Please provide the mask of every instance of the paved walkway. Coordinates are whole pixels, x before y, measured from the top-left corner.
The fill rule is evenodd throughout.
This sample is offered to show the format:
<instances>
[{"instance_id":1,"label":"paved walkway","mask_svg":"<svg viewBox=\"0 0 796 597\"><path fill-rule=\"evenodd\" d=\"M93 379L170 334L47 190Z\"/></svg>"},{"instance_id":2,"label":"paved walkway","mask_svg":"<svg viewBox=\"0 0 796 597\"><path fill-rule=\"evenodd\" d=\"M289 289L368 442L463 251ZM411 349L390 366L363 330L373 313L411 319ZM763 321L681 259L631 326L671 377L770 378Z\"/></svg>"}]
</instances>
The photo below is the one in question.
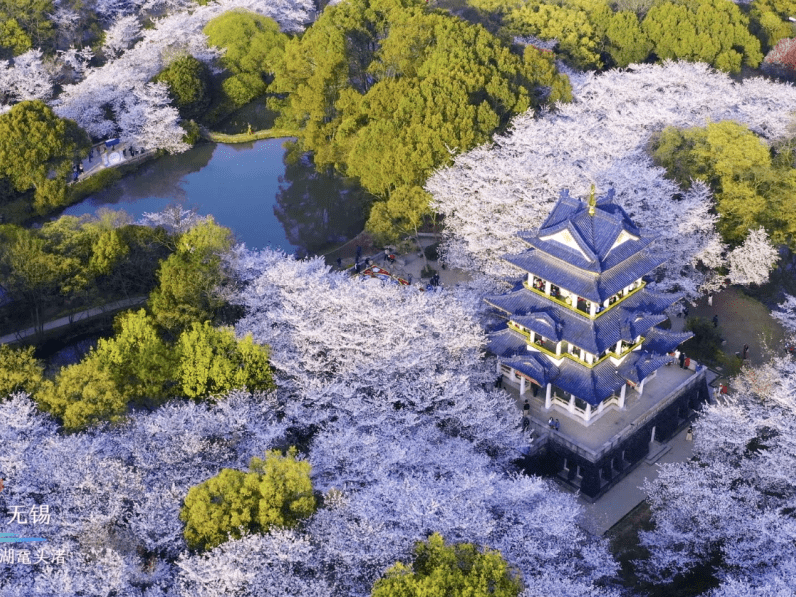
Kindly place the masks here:
<instances>
[{"instance_id":1,"label":"paved walkway","mask_svg":"<svg viewBox=\"0 0 796 597\"><path fill-rule=\"evenodd\" d=\"M132 155L132 146L128 143L120 143L107 149L104 142L94 145L91 149L92 158L87 157L81 161L83 168L83 173L79 174L77 181L81 181L109 167L117 167L123 165L137 162L147 158L156 153L156 150L146 150L136 149L136 154Z\"/></svg>"},{"instance_id":2,"label":"paved walkway","mask_svg":"<svg viewBox=\"0 0 796 597\"><path fill-rule=\"evenodd\" d=\"M48 331L67 326L78 321L82 321L96 316L121 310L126 308L144 304L148 297L146 296L138 296L116 301L100 306L88 309L44 323L44 331ZM14 343L27 337L35 335L37 331L36 327L32 327L2 336L0 336L0 344Z\"/></svg>"}]
</instances>

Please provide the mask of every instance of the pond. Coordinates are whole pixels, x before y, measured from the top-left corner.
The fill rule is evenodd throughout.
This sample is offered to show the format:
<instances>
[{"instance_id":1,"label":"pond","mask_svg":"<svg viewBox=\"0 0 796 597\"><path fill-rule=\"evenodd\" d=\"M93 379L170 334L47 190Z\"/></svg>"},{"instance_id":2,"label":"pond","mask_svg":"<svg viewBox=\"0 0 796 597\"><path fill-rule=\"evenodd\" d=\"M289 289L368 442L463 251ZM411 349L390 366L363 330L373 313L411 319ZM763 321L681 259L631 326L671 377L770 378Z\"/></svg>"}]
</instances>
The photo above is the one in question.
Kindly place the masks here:
<instances>
[{"instance_id":1,"label":"pond","mask_svg":"<svg viewBox=\"0 0 796 597\"><path fill-rule=\"evenodd\" d=\"M231 145L203 143L182 154L165 156L147 163L112 186L66 209L63 214L76 216L95 213L101 208L122 209L136 219L146 212L157 212L174 203L203 215L212 214L217 223L232 229L237 240L252 248L275 247L288 253L319 254L347 241L363 230L368 199L365 192L353 182L331 174L317 172L307 155L295 162L286 160L285 139L270 139L251 143Z\"/></svg>"}]
</instances>

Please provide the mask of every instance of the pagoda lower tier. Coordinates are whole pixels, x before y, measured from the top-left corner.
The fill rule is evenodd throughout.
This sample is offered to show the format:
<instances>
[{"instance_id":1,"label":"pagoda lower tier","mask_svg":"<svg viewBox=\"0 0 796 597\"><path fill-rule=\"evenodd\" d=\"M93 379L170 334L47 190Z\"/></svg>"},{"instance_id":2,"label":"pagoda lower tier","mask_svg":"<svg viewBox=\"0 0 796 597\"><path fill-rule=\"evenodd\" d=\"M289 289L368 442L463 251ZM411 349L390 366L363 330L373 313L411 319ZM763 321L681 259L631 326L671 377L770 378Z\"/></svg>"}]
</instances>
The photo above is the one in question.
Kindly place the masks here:
<instances>
[{"instance_id":1,"label":"pagoda lower tier","mask_svg":"<svg viewBox=\"0 0 796 597\"><path fill-rule=\"evenodd\" d=\"M611 353L597 362L588 366L571 353L553 354L536 344L529 344L527 335L507 327L490 335L488 350L499 358L498 373L513 382L519 384L521 395L532 389L535 394L542 389L546 409L551 409L554 401L558 404L566 404L568 412L574 418L588 424L608 408L624 409L628 387L641 394L644 390L645 381L653 377L659 368L672 361L670 354L681 343L693 335L687 332L676 333L654 327L647 330L643 339L622 354Z\"/></svg>"}]
</instances>

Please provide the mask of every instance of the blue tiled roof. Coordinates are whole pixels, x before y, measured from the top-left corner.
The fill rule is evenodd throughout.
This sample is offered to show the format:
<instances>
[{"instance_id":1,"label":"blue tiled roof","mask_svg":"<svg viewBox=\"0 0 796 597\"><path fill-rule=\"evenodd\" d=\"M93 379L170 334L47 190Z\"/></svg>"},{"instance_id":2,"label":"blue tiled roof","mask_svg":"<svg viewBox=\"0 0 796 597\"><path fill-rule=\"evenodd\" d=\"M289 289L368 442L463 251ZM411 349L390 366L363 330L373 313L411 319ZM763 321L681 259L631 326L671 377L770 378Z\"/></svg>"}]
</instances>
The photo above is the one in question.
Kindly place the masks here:
<instances>
[{"instance_id":1,"label":"blue tiled roof","mask_svg":"<svg viewBox=\"0 0 796 597\"><path fill-rule=\"evenodd\" d=\"M584 367L566 358L559 367L560 372L558 376L552 383L563 390L570 393L592 405L596 406L610 395L619 390L626 381L618 373L616 368L610 360L606 360L592 369Z\"/></svg>"},{"instance_id":2,"label":"blue tiled roof","mask_svg":"<svg viewBox=\"0 0 796 597\"><path fill-rule=\"evenodd\" d=\"M668 356L655 354L642 349L632 353L623 361L618 370L620 376L633 384L638 385L640 382L654 371L663 366L671 359Z\"/></svg>"},{"instance_id":3,"label":"blue tiled roof","mask_svg":"<svg viewBox=\"0 0 796 597\"><path fill-rule=\"evenodd\" d=\"M611 360L604 361L592 369L587 368L567 359L563 361L559 367L559 375L551 381L556 386L595 406L613 394L621 391L621 386L627 381L637 384L654 371L666 364L668 357L651 354L642 350L631 352L619 367L615 366Z\"/></svg>"},{"instance_id":4,"label":"blue tiled roof","mask_svg":"<svg viewBox=\"0 0 796 597\"><path fill-rule=\"evenodd\" d=\"M488 338L487 346L487 350L491 353L499 357L509 358L521 353L527 352L527 344L525 339L522 335L507 328L505 328L499 331L491 333Z\"/></svg>"},{"instance_id":5,"label":"blue tiled roof","mask_svg":"<svg viewBox=\"0 0 796 597\"><path fill-rule=\"evenodd\" d=\"M552 382L560 376L559 368L539 353L527 352L527 353L510 360L501 361L505 364L526 375L541 385L545 385Z\"/></svg>"},{"instance_id":6,"label":"blue tiled roof","mask_svg":"<svg viewBox=\"0 0 796 597\"><path fill-rule=\"evenodd\" d=\"M486 302L503 311L515 322L549 339L557 341L562 339L593 354L599 354L615 345L620 339L631 343L637 336L645 336L649 330L666 319L663 310L678 299L675 295L669 298L649 292L645 289L640 290L606 313L593 320L556 304L530 290L523 289L504 295L484 298Z\"/></svg>"},{"instance_id":7,"label":"blue tiled roof","mask_svg":"<svg viewBox=\"0 0 796 597\"><path fill-rule=\"evenodd\" d=\"M645 248L620 264L599 275L575 268L571 264L537 250L530 250L517 255L505 255L504 259L523 270L549 281L555 285L575 293L579 296L595 302L602 302L653 270L666 261L665 257Z\"/></svg>"},{"instance_id":8,"label":"blue tiled roof","mask_svg":"<svg viewBox=\"0 0 796 597\"><path fill-rule=\"evenodd\" d=\"M646 337L642 348L648 351L660 354L665 354L673 352L680 344L693 337L693 333L689 332L682 332L678 333L654 327Z\"/></svg>"},{"instance_id":9,"label":"blue tiled roof","mask_svg":"<svg viewBox=\"0 0 796 597\"><path fill-rule=\"evenodd\" d=\"M657 236L642 233L620 206L613 203L614 192L612 188L606 195L597 199L593 215L589 213L588 204L570 196L567 190L562 191L559 200L545 221L537 232L521 232L517 234L532 246L573 266L594 273L604 272L620 264L649 245ZM549 237L564 230L568 231L580 249L579 251ZM614 243L623 231L634 237L613 248Z\"/></svg>"},{"instance_id":10,"label":"blue tiled roof","mask_svg":"<svg viewBox=\"0 0 796 597\"><path fill-rule=\"evenodd\" d=\"M595 406L612 394L620 391L622 385L627 381L637 385L654 371L663 366L669 361L669 356L651 351L646 341L641 348L627 355L619 366L615 365L611 359L607 359L591 369L566 358L557 366L543 353L524 350L524 340L521 335L505 329L500 333L507 332L506 337L512 336L523 345L518 354L508 354L501 362L525 374L541 384L552 383L558 387ZM672 341L679 340L683 335L655 329L654 334L669 337ZM659 341L655 337L653 343Z\"/></svg>"}]
</instances>

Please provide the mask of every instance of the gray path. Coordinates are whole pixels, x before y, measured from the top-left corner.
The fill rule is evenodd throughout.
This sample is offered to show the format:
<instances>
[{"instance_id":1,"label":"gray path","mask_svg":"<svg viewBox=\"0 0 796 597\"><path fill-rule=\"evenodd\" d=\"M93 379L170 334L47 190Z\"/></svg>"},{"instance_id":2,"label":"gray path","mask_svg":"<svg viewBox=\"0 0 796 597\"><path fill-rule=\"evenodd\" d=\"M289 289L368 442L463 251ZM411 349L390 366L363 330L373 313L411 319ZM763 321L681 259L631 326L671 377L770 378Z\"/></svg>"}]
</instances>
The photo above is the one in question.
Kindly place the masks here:
<instances>
[{"instance_id":1,"label":"gray path","mask_svg":"<svg viewBox=\"0 0 796 597\"><path fill-rule=\"evenodd\" d=\"M130 307L144 304L147 300L147 296L138 296L116 301L100 306L94 307L44 323L44 330L47 331L67 326L75 322L86 320L92 317L103 314L121 310ZM32 327L2 336L0 336L0 344L12 343L29 336L35 335L37 331L35 327Z\"/></svg>"},{"instance_id":2,"label":"gray path","mask_svg":"<svg viewBox=\"0 0 796 597\"><path fill-rule=\"evenodd\" d=\"M686 440L687 427L667 443L670 449L654 464L647 464L644 460L621 481L614 486L596 502L592 504L580 498L584 513L581 524L586 530L601 536L640 503L646 499L646 495L641 488L646 478L651 481L657 478L660 464L666 463L683 462L691 458L693 451L693 441Z\"/></svg>"},{"instance_id":3,"label":"gray path","mask_svg":"<svg viewBox=\"0 0 796 597\"><path fill-rule=\"evenodd\" d=\"M90 161L88 157L82 160L84 171L76 180L81 181L107 168L111 168L142 161L156 154L156 150L146 150L138 153L134 156L130 155L131 144L127 143L121 143L106 149L103 142L92 147L92 151L93 155Z\"/></svg>"}]
</instances>

